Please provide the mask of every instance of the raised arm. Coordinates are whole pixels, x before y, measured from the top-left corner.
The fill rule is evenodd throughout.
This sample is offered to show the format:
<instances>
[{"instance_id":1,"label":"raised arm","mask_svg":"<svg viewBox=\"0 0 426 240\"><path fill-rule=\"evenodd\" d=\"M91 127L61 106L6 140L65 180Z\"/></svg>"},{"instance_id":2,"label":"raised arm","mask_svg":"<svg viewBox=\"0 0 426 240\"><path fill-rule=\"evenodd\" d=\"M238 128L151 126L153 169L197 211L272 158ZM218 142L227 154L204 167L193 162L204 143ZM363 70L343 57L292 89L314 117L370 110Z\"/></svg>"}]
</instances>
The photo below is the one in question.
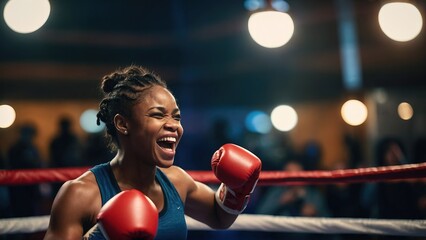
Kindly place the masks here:
<instances>
[{"instance_id":1,"label":"raised arm","mask_svg":"<svg viewBox=\"0 0 426 240\"><path fill-rule=\"evenodd\" d=\"M217 228L221 229L230 227L239 214L243 212L249 201L250 195L253 191L256 185L261 169L261 161L253 154L245 149L233 144L226 144L215 152L212 158L212 168L216 176L222 183L215 194L210 188L203 184L198 182L194 182L194 187L188 193L186 208L187 215L208 225L213 228Z\"/></svg>"}]
</instances>

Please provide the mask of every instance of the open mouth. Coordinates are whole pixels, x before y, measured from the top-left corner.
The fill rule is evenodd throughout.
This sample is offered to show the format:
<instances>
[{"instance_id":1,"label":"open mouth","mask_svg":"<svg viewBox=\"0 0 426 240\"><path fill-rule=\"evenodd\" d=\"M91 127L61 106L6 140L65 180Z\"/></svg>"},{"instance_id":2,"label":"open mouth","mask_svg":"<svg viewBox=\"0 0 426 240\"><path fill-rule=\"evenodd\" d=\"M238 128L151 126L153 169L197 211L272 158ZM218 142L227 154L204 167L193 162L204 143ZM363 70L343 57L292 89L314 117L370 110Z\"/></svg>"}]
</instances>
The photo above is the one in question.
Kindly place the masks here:
<instances>
[{"instance_id":1,"label":"open mouth","mask_svg":"<svg viewBox=\"0 0 426 240\"><path fill-rule=\"evenodd\" d=\"M175 137L165 137L157 140L157 143L162 149L170 151L173 151L177 140L176 139Z\"/></svg>"}]
</instances>

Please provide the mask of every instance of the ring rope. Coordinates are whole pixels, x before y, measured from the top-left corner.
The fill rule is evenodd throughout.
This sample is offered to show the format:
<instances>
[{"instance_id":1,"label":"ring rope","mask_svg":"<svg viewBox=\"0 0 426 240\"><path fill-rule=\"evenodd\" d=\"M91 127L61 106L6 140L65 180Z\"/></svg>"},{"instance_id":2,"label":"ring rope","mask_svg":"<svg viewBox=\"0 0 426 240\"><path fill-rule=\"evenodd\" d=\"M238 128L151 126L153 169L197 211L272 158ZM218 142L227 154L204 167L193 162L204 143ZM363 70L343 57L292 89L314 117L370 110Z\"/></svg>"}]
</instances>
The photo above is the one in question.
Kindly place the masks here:
<instances>
[{"instance_id":1,"label":"ring rope","mask_svg":"<svg viewBox=\"0 0 426 240\"><path fill-rule=\"evenodd\" d=\"M396 220L374 219L333 218L290 217L248 214L241 214L228 230L254 231L281 232L318 233L327 234L370 234L400 236L426 236L426 220ZM49 220L49 216L39 216L35 217L16 218L4 219L0 219L0 235L9 234L39 232L47 230ZM206 225L189 217L185 216L188 227L188 230L214 230Z\"/></svg>"},{"instance_id":2,"label":"ring rope","mask_svg":"<svg viewBox=\"0 0 426 240\"><path fill-rule=\"evenodd\" d=\"M323 218L290 217L276 216L241 214L230 230L244 230L251 231L255 230L266 231L298 232L311 233L353 233L410 236L426 236L426 220L396 220L374 219ZM426 178L426 163L391 166L327 171L303 171L299 172L265 171L260 174L259 185L317 184L345 182L347 183L396 180L422 178ZM20 185L53 182L62 182L78 177L90 167L80 168L7 170L0 170L0 185ZM37 232L46 230L49 222L49 216L0 219L0 234ZM210 171L187 171L195 180L207 183L220 183ZM213 230L202 223L187 217L188 229L193 230Z\"/></svg>"},{"instance_id":3,"label":"ring rope","mask_svg":"<svg viewBox=\"0 0 426 240\"><path fill-rule=\"evenodd\" d=\"M81 167L79 168L59 168L37 169L30 169L8 170L0 170L0 185L25 185L45 183L52 182L64 182L68 180L76 178L89 169L91 167Z\"/></svg>"},{"instance_id":4,"label":"ring rope","mask_svg":"<svg viewBox=\"0 0 426 240\"><path fill-rule=\"evenodd\" d=\"M47 230L48 225L50 216L34 216L32 217L9 218L4 219L0 219L0 235L8 234L27 233L41 232Z\"/></svg>"},{"instance_id":5,"label":"ring rope","mask_svg":"<svg viewBox=\"0 0 426 240\"><path fill-rule=\"evenodd\" d=\"M419 164L411 164L351 169L334 170L330 171L321 170L293 172L277 171L261 171L258 185L287 185L343 183L353 183L397 180L426 178L426 163ZM0 185L19 185L34 184L50 182L64 182L68 180L76 178L89 169L89 167L82 167L80 168L32 169L18 170L0 170ZM211 171L187 171L195 180L209 184L218 184L219 180L214 175Z\"/></svg>"}]
</instances>

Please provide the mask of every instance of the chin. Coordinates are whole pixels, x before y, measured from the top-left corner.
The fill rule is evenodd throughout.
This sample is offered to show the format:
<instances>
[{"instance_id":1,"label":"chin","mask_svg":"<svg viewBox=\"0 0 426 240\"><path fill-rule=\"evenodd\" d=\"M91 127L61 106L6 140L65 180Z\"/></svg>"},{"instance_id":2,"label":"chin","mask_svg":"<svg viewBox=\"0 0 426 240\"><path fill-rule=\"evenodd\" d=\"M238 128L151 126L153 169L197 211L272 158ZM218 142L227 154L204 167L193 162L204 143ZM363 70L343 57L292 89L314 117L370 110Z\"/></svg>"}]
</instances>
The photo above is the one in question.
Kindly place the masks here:
<instances>
[{"instance_id":1,"label":"chin","mask_svg":"<svg viewBox=\"0 0 426 240\"><path fill-rule=\"evenodd\" d=\"M158 162L157 166L163 168L168 168L172 166L173 166L174 160L162 160L158 161Z\"/></svg>"}]
</instances>

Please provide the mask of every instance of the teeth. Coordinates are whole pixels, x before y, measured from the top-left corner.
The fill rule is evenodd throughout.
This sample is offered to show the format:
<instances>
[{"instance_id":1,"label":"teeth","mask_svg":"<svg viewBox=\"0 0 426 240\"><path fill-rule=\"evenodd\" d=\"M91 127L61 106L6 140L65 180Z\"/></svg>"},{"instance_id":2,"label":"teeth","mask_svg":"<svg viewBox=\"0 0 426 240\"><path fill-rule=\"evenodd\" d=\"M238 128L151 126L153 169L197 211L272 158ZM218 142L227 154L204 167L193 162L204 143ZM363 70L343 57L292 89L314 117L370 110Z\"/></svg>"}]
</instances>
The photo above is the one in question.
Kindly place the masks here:
<instances>
[{"instance_id":1,"label":"teeth","mask_svg":"<svg viewBox=\"0 0 426 240\"><path fill-rule=\"evenodd\" d=\"M160 141L163 142L163 141L166 142L171 142L175 143L176 142L176 138L174 137L165 137L158 140L160 143Z\"/></svg>"}]
</instances>

